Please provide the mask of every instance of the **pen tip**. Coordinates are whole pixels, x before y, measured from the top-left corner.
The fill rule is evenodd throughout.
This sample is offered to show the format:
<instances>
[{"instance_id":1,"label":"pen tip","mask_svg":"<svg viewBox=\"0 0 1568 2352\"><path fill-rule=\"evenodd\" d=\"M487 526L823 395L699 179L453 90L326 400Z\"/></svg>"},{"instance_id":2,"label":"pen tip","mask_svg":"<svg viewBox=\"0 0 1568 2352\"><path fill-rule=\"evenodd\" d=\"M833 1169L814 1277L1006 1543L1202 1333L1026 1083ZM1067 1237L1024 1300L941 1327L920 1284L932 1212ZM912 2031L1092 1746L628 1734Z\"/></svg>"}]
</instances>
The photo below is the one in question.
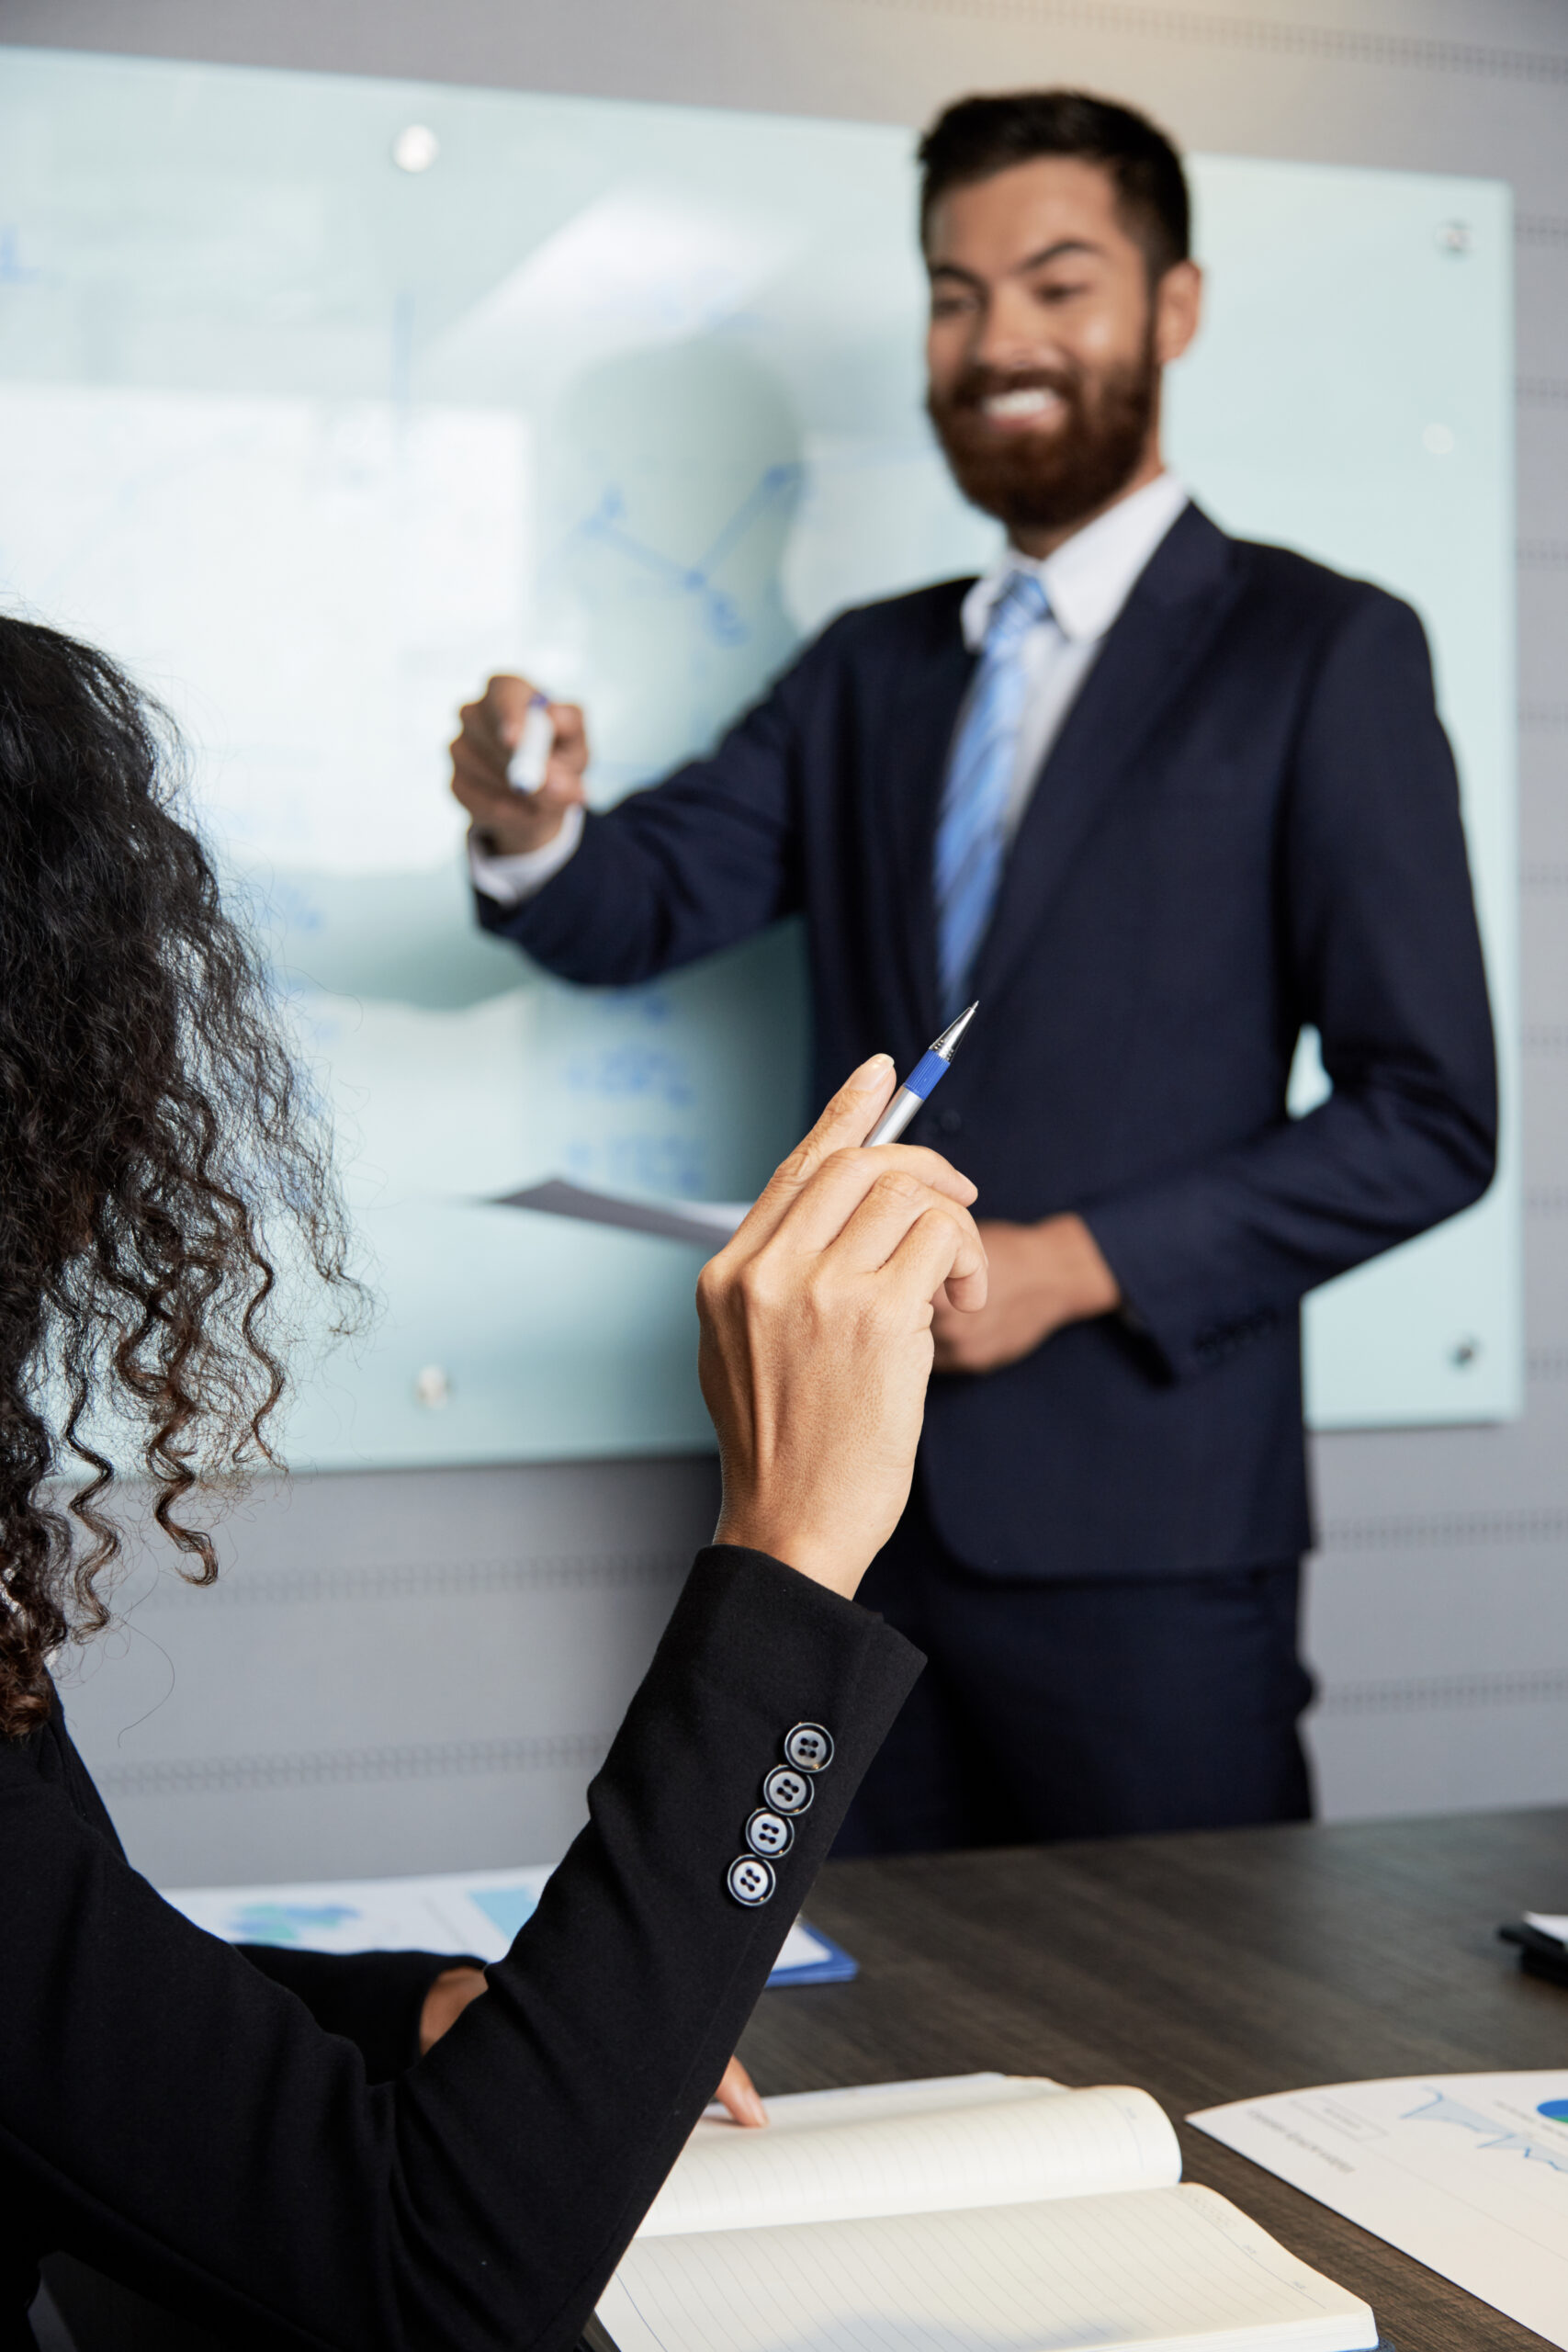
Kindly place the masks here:
<instances>
[{"instance_id":1,"label":"pen tip","mask_svg":"<svg viewBox=\"0 0 1568 2352\"><path fill-rule=\"evenodd\" d=\"M977 999L956 1017L935 1042L932 1050L944 1058L950 1058L964 1034L978 1006Z\"/></svg>"}]
</instances>

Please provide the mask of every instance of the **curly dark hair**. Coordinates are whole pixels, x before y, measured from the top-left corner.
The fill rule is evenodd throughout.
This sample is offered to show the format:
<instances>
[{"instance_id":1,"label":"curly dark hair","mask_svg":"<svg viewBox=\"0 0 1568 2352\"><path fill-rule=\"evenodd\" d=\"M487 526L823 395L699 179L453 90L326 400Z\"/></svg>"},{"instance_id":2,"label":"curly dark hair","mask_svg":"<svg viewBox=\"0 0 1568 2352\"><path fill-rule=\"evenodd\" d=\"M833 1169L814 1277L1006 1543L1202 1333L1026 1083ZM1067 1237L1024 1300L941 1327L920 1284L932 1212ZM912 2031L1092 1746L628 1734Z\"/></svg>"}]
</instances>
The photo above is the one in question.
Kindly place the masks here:
<instances>
[{"instance_id":1,"label":"curly dark hair","mask_svg":"<svg viewBox=\"0 0 1568 2352\"><path fill-rule=\"evenodd\" d=\"M211 1535L176 1514L197 1478L276 1461L266 1427L286 1389L278 1265L299 1266L340 1295L339 1329L359 1322L366 1297L348 1268L348 1230L320 1115L279 1033L263 963L223 909L209 856L176 811L185 768L178 738L167 716L101 653L44 627L0 616L0 1737L23 1736L51 1711L50 1652L109 1622L100 1580L121 1546L105 1501L126 1442L154 1489L153 1516L204 1584L218 1573ZM46 1482L86 1472L65 1509L54 1508Z\"/></svg>"}]
</instances>

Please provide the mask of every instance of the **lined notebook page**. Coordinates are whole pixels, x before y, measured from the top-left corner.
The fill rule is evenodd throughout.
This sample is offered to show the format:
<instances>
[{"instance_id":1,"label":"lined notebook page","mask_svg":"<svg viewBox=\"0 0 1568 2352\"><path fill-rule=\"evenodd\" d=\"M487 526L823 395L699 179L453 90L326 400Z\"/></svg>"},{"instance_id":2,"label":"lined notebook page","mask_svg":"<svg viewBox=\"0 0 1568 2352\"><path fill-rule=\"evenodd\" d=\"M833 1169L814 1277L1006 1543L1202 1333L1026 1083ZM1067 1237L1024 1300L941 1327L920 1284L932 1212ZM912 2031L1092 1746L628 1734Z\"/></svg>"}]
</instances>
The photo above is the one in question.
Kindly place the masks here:
<instances>
[{"instance_id":1,"label":"lined notebook page","mask_svg":"<svg viewBox=\"0 0 1568 2352\"><path fill-rule=\"evenodd\" d=\"M1368 2306L1301 2264L1221 2197L1191 2186L1030 2206L635 2241L598 2307L596 2335L622 2352L1134 2352L1134 2347L1180 2346L1182 2352L1241 2352L1265 2343L1295 2352L1371 2352L1378 2332Z\"/></svg>"},{"instance_id":2,"label":"lined notebook page","mask_svg":"<svg viewBox=\"0 0 1568 2352\"><path fill-rule=\"evenodd\" d=\"M904 2100L889 2109L842 2107L813 2124L776 2122L761 2132L716 2126L694 2134L641 2226L639 2237L977 2207L1175 2183L1181 2161L1174 2130L1156 2102L1142 2090L1117 2086L1073 2091L1004 2078L1005 2098L987 2086L973 2099L913 2111Z\"/></svg>"}]
</instances>

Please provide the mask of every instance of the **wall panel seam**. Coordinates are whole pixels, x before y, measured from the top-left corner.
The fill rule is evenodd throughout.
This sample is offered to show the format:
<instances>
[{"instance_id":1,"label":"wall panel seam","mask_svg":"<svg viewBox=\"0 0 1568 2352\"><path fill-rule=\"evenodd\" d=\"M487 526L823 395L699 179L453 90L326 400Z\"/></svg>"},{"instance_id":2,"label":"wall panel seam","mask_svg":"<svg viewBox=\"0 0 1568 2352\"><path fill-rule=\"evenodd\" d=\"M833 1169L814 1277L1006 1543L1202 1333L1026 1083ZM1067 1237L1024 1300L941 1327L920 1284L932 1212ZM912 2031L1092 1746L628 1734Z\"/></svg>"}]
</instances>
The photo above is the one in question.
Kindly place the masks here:
<instances>
[{"instance_id":1,"label":"wall panel seam","mask_svg":"<svg viewBox=\"0 0 1568 2352\"><path fill-rule=\"evenodd\" d=\"M1568 1702L1568 1668L1555 1669L1523 1669L1487 1674L1391 1679L1386 1680L1336 1684L1326 1688L1316 1712L1324 1717Z\"/></svg>"},{"instance_id":2,"label":"wall panel seam","mask_svg":"<svg viewBox=\"0 0 1568 2352\"><path fill-rule=\"evenodd\" d=\"M129 1603L123 1614L139 1616L165 1608L209 1607L215 1602L242 1607L406 1599L428 1594L448 1599L558 1589L615 1589L675 1583L689 1569L691 1554L674 1551L647 1554L577 1554L530 1559L460 1559L295 1569L230 1576L204 1588L168 1573L141 1600Z\"/></svg>"},{"instance_id":3,"label":"wall panel seam","mask_svg":"<svg viewBox=\"0 0 1568 2352\"><path fill-rule=\"evenodd\" d=\"M1322 1556L1378 1551L1399 1552L1424 1549L1478 1548L1540 1544L1568 1543L1568 1508L1539 1507L1509 1510L1456 1511L1433 1515L1349 1518L1325 1523L1319 1546Z\"/></svg>"},{"instance_id":4,"label":"wall panel seam","mask_svg":"<svg viewBox=\"0 0 1568 2352\"><path fill-rule=\"evenodd\" d=\"M1506 81L1559 85L1568 83L1568 54L1512 50L1491 45L1290 21L1256 21L1235 16L1123 5L1106 0L854 0L862 8L1078 27L1114 35L1159 39L1359 64L1399 67Z\"/></svg>"},{"instance_id":5,"label":"wall panel seam","mask_svg":"<svg viewBox=\"0 0 1568 2352\"><path fill-rule=\"evenodd\" d=\"M444 1743L404 1744L264 1755L156 1759L134 1764L95 1768L95 1780L105 1794L119 1798L159 1797L411 1781L596 1767L607 1752L609 1740L603 1735L586 1733Z\"/></svg>"}]
</instances>

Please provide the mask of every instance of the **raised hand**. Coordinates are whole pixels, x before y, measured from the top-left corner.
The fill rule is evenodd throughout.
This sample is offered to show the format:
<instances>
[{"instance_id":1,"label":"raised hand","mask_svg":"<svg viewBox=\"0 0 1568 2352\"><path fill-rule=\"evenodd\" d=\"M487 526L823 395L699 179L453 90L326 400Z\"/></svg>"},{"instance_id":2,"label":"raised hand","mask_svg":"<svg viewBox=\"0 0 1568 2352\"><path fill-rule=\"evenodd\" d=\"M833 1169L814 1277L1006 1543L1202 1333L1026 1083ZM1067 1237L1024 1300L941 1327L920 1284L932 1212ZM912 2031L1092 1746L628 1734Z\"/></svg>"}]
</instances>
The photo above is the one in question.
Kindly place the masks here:
<instances>
[{"instance_id":1,"label":"raised hand","mask_svg":"<svg viewBox=\"0 0 1568 2352\"><path fill-rule=\"evenodd\" d=\"M936 1153L915 1147L859 1148L895 1088L892 1061L880 1055L855 1072L775 1175L728 1245L705 1265L698 1283L700 1381L719 1439L724 1495L716 1539L762 1550L848 1598L897 1523L908 1497L933 1354L933 1303L941 1293L958 1313L985 1306L986 1255L969 1209L976 1188Z\"/></svg>"},{"instance_id":2,"label":"raised hand","mask_svg":"<svg viewBox=\"0 0 1568 2352\"><path fill-rule=\"evenodd\" d=\"M576 705L548 704L555 738L544 778L537 789L525 794L513 788L507 777L507 764L521 741L525 718L536 690L521 676L492 675L479 699L461 707L461 729L451 744L453 795L468 813L484 847L494 854L508 854L541 849L557 834L568 808L585 800L583 778L590 755L583 714Z\"/></svg>"}]
</instances>

